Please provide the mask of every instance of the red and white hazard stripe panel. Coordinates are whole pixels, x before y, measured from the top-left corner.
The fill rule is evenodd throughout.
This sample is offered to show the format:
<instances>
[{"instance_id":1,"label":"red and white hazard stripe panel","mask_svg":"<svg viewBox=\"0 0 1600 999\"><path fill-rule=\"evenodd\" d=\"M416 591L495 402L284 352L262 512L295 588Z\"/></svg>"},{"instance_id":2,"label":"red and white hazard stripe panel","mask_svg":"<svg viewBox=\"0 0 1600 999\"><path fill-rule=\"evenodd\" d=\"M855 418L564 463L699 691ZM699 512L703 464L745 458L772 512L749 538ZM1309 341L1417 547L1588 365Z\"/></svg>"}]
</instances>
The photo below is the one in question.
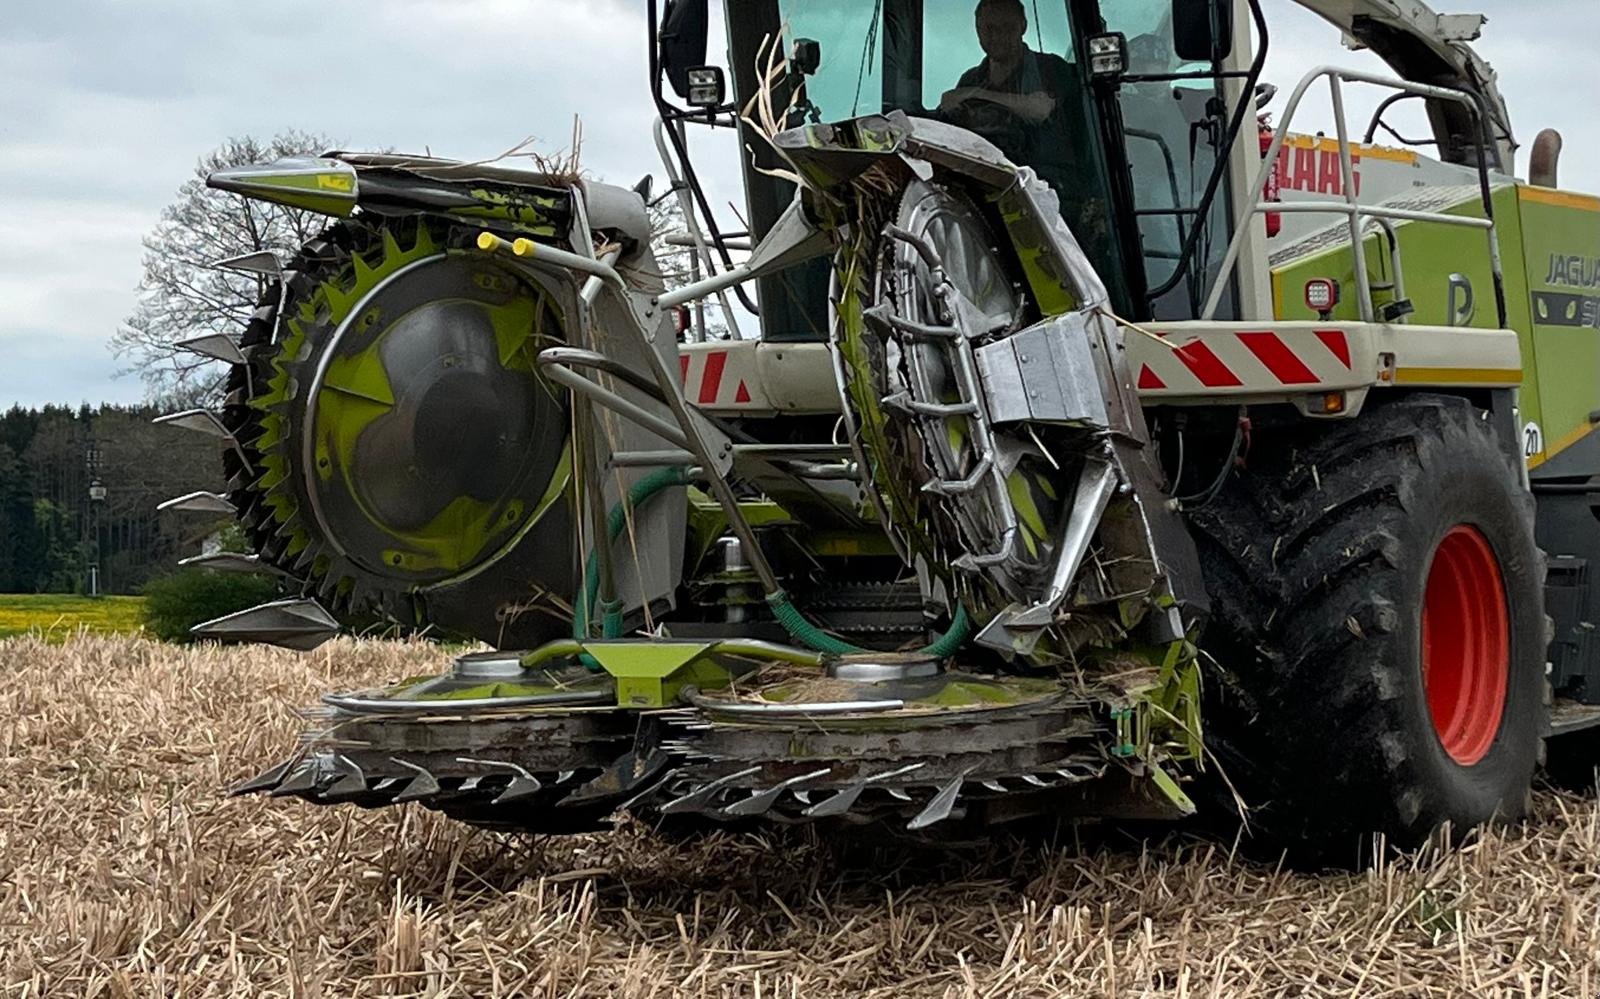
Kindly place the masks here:
<instances>
[{"instance_id":1,"label":"red and white hazard stripe panel","mask_svg":"<svg viewBox=\"0 0 1600 999\"><path fill-rule=\"evenodd\" d=\"M1125 342L1139 391L1145 396L1160 395L1291 393L1355 387L1370 384L1375 372L1358 370L1352 355L1352 339L1346 331L1332 328L1254 329L1212 327L1204 332L1174 329L1160 334L1172 347L1139 335L1126 335Z\"/></svg>"},{"instance_id":2,"label":"red and white hazard stripe panel","mask_svg":"<svg viewBox=\"0 0 1600 999\"><path fill-rule=\"evenodd\" d=\"M753 348L757 345L752 342L727 348L707 349L686 349L679 357L680 373L686 399L691 403L708 408L724 408L738 406L766 406L766 399L757 399L761 384L755 373Z\"/></svg>"}]
</instances>

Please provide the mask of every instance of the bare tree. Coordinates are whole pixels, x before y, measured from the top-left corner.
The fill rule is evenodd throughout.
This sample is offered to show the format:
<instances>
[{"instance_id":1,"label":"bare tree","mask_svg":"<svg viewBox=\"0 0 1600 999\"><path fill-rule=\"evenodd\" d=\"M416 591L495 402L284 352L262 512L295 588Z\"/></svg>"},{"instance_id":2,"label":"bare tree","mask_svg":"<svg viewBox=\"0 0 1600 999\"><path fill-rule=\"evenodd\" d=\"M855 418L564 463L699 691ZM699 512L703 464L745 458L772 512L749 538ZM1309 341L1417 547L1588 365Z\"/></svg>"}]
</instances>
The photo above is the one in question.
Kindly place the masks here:
<instances>
[{"instance_id":1,"label":"bare tree","mask_svg":"<svg viewBox=\"0 0 1600 999\"><path fill-rule=\"evenodd\" d=\"M215 170L297 156L316 155L335 146L328 137L290 130L264 142L249 136L230 139L197 162L195 176L182 185L175 201L164 210L157 226L144 239L144 273L135 310L112 337L113 349L144 382L150 399L180 399L195 405L219 401L226 375L220 364L175 349L174 343L210 332L236 333L254 311L263 280L209 266L218 260L268 249L289 256L328 223L323 216L206 188L204 179Z\"/></svg>"},{"instance_id":2,"label":"bare tree","mask_svg":"<svg viewBox=\"0 0 1600 999\"><path fill-rule=\"evenodd\" d=\"M668 288L678 288L709 275L695 266L695 250L684 242L688 234L682 208L676 196L669 194L648 204L647 211L651 227L651 246ZM714 298L704 304L703 309L707 335L713 338L724 338L730 335L729 325L722 313L719 299Z\"/></svg>"}]
</instances>

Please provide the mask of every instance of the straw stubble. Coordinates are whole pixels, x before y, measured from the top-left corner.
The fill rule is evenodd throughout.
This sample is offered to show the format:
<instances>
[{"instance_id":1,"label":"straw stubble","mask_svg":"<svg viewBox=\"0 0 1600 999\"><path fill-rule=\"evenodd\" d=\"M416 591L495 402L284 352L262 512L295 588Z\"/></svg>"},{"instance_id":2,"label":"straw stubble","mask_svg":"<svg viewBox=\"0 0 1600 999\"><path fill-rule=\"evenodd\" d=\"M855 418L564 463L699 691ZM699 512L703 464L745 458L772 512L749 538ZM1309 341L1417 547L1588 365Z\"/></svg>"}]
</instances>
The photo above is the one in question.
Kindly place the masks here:
<instances>
[{"instance_id":1,"label":"straw stubble","mask_svg":"<svg viewBox=\"0 0 1600 999\"><path fill-rule=\"evenodd\" d=\"M1146 845L1115 831L1090 842L997 841L939 852L859 836L844 846L803 830L666 840L629 825L614 834L536 840L470 830L411 806L370 812L262 799L223 800L218 791L286 754L302 725L292 711L324 691L438 670L446 655L425 644L339 641L308 655L252 648L176 648L141 640L83 636L62 645L22 637L0 643L0 980L8 996L871 996L1596 996L1600 939L1600 821L1594 799L1540 792L1529 825L1473 837L1463 848L1377 864L1363 873L1312 876L1234 857L1228 843L1182 835Z\"/></svg>"}]
</instances>

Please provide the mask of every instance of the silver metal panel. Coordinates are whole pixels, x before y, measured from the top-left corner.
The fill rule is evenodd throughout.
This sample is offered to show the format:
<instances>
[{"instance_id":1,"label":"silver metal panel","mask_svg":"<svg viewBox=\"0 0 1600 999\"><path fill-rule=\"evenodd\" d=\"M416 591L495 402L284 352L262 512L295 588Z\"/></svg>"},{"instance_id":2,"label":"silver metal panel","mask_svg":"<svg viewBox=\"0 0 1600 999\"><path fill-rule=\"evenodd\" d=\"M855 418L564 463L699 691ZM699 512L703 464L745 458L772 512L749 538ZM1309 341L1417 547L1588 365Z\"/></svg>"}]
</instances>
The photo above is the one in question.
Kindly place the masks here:
<instances>
[{"instance_id":1,"label":"silver metal panel","mask_svg":"<svg viewBox=\"0 0 1600 999\"><path fill-rule=\"evenodd\" d=\"M977 358L991 420L996 424L1026 421L1073 424L1099 429L1108 426L1108 417L1083 315L1069 314L1023 331L1007 339L978 349Z\"/></svg>"},{"instance_id":2,"label":"silver metal panel","mask_svg":"<svg viewBox=\"0 0 1600 999\"><path fill-rule=\"evenodd\" d=\"M278 277L282 271L281 260L271 251L256 251L212 262L212 268L233 270L246 273Z\"/></svg>"}]
</instances>

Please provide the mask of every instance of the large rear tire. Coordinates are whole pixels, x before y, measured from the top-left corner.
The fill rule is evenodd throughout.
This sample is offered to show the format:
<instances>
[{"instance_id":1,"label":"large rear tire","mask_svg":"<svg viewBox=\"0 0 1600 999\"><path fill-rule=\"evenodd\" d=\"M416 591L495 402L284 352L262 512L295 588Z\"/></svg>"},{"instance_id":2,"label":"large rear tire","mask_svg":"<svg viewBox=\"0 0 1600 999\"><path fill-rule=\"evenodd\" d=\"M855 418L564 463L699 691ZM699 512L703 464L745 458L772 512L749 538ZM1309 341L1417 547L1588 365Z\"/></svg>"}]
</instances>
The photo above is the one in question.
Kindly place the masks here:
<instances>
[{"instance_id":1,"label":"large rear tire","mask_svg":"<svg viewBox=\"0 0 1600 999\"><path fill-rule=\"evenodd\" d=\"M1533 505L1515 463L1482 410L1456 396L1412 395L1376 407L1349 423L1320 426L1254 449L1247 472L1238 474L1214 503L1191 514L1214 610L1202 645L1220 667L1208 684L1208 741L1228 776L1257 810L1253 819L1279 843L1355 861L1363 854L1348 852L1366 834L1381 833L1395 846L1415 847L1446 822L1456 831L1523 814L1540 747L1547 708L1542 556L1533 539Z\"/></svg>"}]
</instances>

